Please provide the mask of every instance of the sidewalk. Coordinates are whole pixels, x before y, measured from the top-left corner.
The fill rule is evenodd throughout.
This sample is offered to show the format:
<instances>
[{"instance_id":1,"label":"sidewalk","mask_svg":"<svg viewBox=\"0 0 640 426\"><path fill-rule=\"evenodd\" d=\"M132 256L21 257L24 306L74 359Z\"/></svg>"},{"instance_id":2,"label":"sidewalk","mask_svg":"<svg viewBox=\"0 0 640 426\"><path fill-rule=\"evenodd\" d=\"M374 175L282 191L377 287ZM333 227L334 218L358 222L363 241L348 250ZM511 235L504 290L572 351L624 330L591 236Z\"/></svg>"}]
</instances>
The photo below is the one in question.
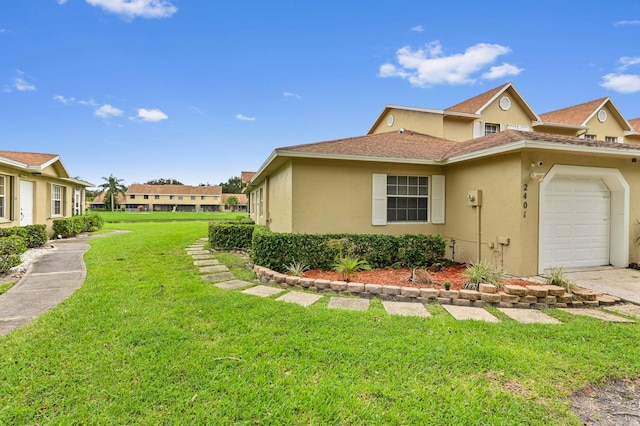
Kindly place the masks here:
<instances>
[{"instance_id":1,"label":"sidewalk","mask_svg":"<svg viewBox=\"0 0 640 426\"><path fill-rule=\"evenodd\" d=\"M83 258L84 254L91 246L85 242L91 239L122 233L126 231L115 231L115 232L90 236L84 236L63 240L55 240L48 242L55 247L33 261L26 273L16 285L4 294L0 295L0 335L5 335L17 328L27 324L35 318L57 305L80 288L86 277L86 269Z\"/></svg>"}]
</instances>

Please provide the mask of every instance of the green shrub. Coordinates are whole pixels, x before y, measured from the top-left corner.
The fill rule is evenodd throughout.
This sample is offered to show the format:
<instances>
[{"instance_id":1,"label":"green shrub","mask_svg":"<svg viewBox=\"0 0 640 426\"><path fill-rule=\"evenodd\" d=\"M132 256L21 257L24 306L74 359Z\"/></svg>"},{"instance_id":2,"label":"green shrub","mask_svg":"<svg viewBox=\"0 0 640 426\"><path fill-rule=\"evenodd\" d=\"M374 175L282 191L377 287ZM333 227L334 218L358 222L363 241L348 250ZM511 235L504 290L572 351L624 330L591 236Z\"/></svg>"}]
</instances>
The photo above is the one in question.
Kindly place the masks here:
<instances>
[{"instance_id":1,"label":"green shrub","mask_svg":"<svg viewBox=\"0 0 640 426\"><path fill-rule=\"evenodd\" d=\"M546 278L546 284L551 285L559 286L564 288L569 292L571 292L571 287L575 284L570 281L561 267L558 268L551 268L549 275Z\"/></svg>"},{"instance_id":2,"label":"green shrub","mask_svg":"<svg viewBox=\"0 0 640 426\"><path fill-rule=\"evenodd\" d=\"M103 228L104 221L100 215L93 213L95 214L86 214L82 216L83 220L83 232L94 232L99 230Z\"/></svg>"},{"instance_id":3,"label":"green shrub","mask_svg":"<svg viewBox=\"0 0 640 426\"><path fill-rule=\"evenodd\" d=\"M253 235L251 255L253 263L280 272L285 272L287 266L294 262L305 262L310 268L329 270L342 257L348 257L366 261L371 268L378 269L400 264L413 267L422 266L428 267L444 258L446 242L441 236L409 235L353 234L307 234L273 233L265 226L256 226ZM334 240L334 244L327 243Z\"/></svg>"},{"instance_id":4,"label":"green shrub","mask_svg":"<svg viewBox=\"0 0 640 426\"><path fill-rule=\"evenodd\" d=\"M21 261L20 254L24 253L27 249L25 239L18 235L12 235L0 238L0 273L3 273L7 271L12 267L20 265Z\"/></svg>"},{"instance_id":5,"label":"green shrub","mask_svg":"<svg viewBox=\"0 0 640 426\"><path fill-rule=\"evenodd\" d=\"M228 250L233 249L250 249L252 242L252 236L255 224L236 221L234 222L209 222L209 240L211 248Z\"/></svg>"},{"instance_id":6,"label":"green shrub","mask_svg":"<svg viewBox=\"0 0 640 426\"><path fill-rule=\"evenodd\" d=\"M0 238L16 235L23 238L28 248L38 247L46 243L48 239L45 225L29 225L20 227L0 228Z\"/></svg>"},{"instance_id":7,"label":"green shrub","mask_svg":"<svg viewBox=\"0 0 640 426\"><path fill-rule=\"evenodd\" d=\"M76 236L83 231L85 225L83 216L75 216L75 217L59 219L55 219L52 226L55 237L66 238L70 238Z\"/></svg>"},{"instance_id":8,"label":"green shrub","mask_svg":"<svg viewBox=\"0 0 640 426\"><path fill-rule=\"evenodd\" d=\"M48 236L46 230L46 225L28 225L24 227L26 231L25 241L28 248L32 248L39 247L45 244L48 240Z\"/></svg>"}]
</instances>

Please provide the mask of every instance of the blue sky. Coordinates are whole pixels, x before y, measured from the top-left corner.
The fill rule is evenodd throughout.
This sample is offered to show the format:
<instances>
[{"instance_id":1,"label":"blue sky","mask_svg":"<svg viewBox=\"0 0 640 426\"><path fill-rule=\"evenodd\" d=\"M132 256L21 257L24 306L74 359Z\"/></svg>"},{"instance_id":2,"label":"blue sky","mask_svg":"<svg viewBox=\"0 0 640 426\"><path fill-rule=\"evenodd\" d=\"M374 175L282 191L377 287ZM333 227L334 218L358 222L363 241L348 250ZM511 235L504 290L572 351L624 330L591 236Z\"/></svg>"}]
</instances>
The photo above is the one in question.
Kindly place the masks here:
<instances>
[{"instance_id":1,"label":"blue sky","mask_svg":"<svg viewBox=\"0 0 640 426\"><path fill-rule=\"evenodd\" d=\"M534 111L541 113L608 96L627 119L640 117L640 1L541 1L525 3L512 1L477 2L381 1L252 1L221 2L206 0L4 0L0 5L0 149L59 154L71 175L98 184L110 173L130 184L158 178L175 178L186 184L217 184L245 170L255 171L276 147L364 135L387 104L442 109L512 80Z\"/></svg>"}]
</instances>

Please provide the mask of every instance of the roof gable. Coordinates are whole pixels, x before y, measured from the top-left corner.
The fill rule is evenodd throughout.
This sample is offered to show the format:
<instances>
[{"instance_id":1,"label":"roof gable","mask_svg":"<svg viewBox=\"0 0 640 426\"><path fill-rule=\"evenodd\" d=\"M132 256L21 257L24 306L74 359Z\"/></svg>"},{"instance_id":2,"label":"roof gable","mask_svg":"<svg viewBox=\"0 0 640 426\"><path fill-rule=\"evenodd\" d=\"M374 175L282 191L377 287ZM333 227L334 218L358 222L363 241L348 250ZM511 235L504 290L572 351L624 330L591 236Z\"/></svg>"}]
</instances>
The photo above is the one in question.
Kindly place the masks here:
<instances>
[{"instance_id":1,"label":"roof gable","mask_svg":"<svg viewBox=\"0 0 640 426\"><path fill-rule=\"evenodd\" d=\"M52 167L60 178L69 178L69 175L59 156L54 154L25 152L7 151L0 151L0 163L6 164L32 172L40 172L49 167Z\"/></svg>"},{"instance_id":2,"label":"roof gable","mask_svg":"<svg viewBox=\"0 0 640 426\"><path fill-rule=\"evenodd\" d=\"M512 85L508 83L483 93L450 107L445 109L445 111L450 111L471 114L481 114L482 110L509 87Z\"/></svg>"}]
</instances>

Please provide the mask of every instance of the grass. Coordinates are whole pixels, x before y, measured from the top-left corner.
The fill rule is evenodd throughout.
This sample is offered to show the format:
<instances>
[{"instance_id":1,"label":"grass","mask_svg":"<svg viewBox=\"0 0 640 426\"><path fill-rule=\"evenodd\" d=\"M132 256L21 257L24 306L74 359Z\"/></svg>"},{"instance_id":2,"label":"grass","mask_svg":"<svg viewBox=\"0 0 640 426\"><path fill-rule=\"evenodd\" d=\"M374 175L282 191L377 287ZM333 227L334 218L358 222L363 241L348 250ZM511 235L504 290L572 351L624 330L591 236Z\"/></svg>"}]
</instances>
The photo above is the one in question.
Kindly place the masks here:
<instances>
[{"instance_id":1,"label":"grass","mask_svg":"<svg viewBox=\"0 0 640 426\"><path fill-rule=\"evenodd\" d=\"M396 424L522 424L581 424L570 411L567 396L591 382L601 382L607 377L637 377L640 373L640 360L638 356L639 324L614 324L554 311L548 312L564 321L561 325L526 325L504 318L499 324L453 320L440 305L428 305L432 318L388 316L377 299L365 313L326 309L326 298L308 308L219 289L203 281L183 249L207 233L207 223L200 222L106 225L110 229L129 229L134 232L92 240L92 248L86 253L87 277L84 285L70 298L29 325L0 338L0 424L337 424L359 425ZM242 268L247 261L233 254L219 253L218 258L244 279L252 279L252 273Z\"/></svg>"},{"instance_id":2,"label":"grass","mask_svg":"<svg viewBox=\"0 0 640 426\"><path fill-rule=\"evenodd\" d=\"M0 295L7 292L10 289L17 283L15 282L7 282L9 283L4 283L0 284Z\"/></svg>"},{"instance_id":3,"label":"grass","mask_svg":"<svg viewBox=\"0 0 640 426\"><path fill-rule=\"evenodd\" d=\"M114 212L106 211L97 211L96 213L107 223L153 222L193 221L231 220L238 218L246 218L248 213L234 212L124 212L118 211Z\"/></svg>"}]
</instances>

